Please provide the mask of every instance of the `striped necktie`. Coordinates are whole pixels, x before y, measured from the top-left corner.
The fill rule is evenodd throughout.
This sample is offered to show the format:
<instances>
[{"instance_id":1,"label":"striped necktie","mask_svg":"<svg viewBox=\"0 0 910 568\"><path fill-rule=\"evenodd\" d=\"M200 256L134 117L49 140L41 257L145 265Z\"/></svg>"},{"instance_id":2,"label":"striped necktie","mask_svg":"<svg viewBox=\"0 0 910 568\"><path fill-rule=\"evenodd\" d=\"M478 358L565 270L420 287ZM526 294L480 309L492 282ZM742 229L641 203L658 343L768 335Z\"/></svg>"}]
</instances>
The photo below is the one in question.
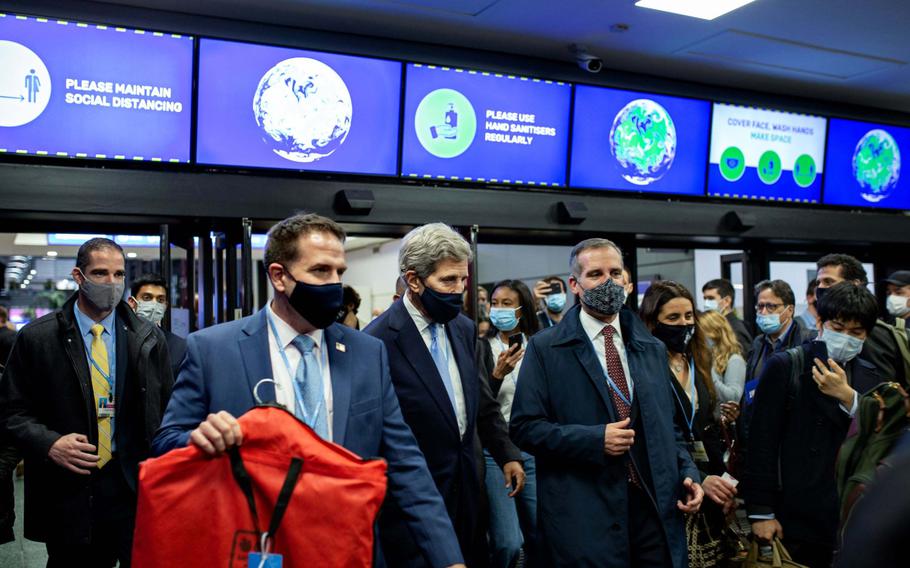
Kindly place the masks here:
<instances>
[{"instance_id":1,"label":"striped necktie","mask_svg":"<svg viewBox=\"0 0 910 568\"><path fill-rule=\"evenodd\" d=\"M91 357L93 361L90 367L93 391L96 411L112 402L111 384L102 372L104 370L110 371L108 352L102 337L104 327L100 324L94 324L91 329L93 337L91 344ZM96 466L100 469L112 459L111 445L112 441L112 417L98 417L98 452L99 460Z\"/></svg>"}]
</instances>

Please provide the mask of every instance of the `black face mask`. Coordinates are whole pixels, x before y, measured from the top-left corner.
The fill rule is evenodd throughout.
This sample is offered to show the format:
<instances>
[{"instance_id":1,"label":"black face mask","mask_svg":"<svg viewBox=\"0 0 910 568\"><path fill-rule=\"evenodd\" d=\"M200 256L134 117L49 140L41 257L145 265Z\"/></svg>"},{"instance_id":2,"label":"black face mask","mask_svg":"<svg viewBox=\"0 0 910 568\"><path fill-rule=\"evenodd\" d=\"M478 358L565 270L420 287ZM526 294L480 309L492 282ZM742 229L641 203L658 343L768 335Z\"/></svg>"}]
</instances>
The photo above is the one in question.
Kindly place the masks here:
<instances>
[{"instance_id":1,"label":"black face mask","mask_svg":"<svg viewBox=\"0 0 910 568\"><path fill-rule=\"evenodd\" d=\"M695 332L695 325L669 325L659 322L653 331L653 335L658 339L664 343L668 350L674 353L686 353Z\"/></svg>"},{"instance_id":2,"label":"black face mask","mask_svg":"<svg viewBox=\"0 0 910 568\"><path fill-rule=\"evenodd\" d=\"M817 307L819 301L820 302L821 302L823 298L827 293L829 289L830 288L824 288L818 287L815 292L816 304Z\"/></svg>"},{"instance_id":3,"label":"black face mask","mask_svg":"<svg viewBox=\"0 0 910 568\"><path fill-rule=\"evenodd\" d=\"M343 307L343 288L341 283L321 285L311 285L295 280L285 268L286 275L297 283L288 299L290 304L299 315L317 328L324 329L335 321Z\"/></svg>"},{"instance_id":4,"label":"black face mask","mask_svg":"<svg viewBox=\"0 0 910 568\"><path fill-rule=\"evenodd\" d=\"M420 295L420 301L424 308L435 323L446 324L458 316L462 309L463 301L463 295L460 293L444 293L436 291L424 283L424 290Z\"/></svg>"}]
</instances>

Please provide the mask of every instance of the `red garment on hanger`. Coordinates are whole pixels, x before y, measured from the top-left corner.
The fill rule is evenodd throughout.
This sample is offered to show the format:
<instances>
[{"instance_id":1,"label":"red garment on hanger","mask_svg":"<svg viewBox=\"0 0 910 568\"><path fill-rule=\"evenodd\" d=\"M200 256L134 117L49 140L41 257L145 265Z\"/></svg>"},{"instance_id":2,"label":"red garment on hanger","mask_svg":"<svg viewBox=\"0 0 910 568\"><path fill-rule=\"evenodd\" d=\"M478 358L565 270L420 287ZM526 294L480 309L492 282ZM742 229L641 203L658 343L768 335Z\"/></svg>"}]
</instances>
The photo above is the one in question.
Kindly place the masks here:
<instances>
[{"instance_id":1,"label":"red garment on hanger","mask_svg":"<svg viewBox=\"0 0 910 568\"><path fill-rule=\"evenodd\" d=\"M271 545L271 552L283 554L283 568L371 567L374 543L374 523L386 491L386 461L379 459L365 460L337 444L327 442L286 410L276 407L256 407L238 419L244 436L239 454L252 482L260 530L267 532L279 492L286 480L292 458L302 458L302 469L281 522ZM233 473L231 459L227 454L212 458L191 444L140 464L138 502L132 558L134 568L190 567L207 568L214 567L247 568L247 553L259 551L259 540L248 501Z\"/></svg>"}]
</instances>

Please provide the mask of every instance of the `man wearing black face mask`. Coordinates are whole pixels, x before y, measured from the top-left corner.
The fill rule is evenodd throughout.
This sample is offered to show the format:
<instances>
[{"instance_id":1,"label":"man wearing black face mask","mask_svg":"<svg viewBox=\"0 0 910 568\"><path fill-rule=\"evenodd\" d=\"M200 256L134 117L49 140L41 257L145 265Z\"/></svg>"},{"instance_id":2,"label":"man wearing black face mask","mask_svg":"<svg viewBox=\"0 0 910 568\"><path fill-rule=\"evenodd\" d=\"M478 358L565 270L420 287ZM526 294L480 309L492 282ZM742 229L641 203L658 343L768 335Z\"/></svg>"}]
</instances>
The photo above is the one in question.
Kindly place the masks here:
<instances>
[{"instance_id":1,"label":"man wearing black face mask","mask_svg":"<svg viewBox=\"0 0 910 568\"><path fill-rule=\"evenodd\" d=\"M388 350L391 373L405 419L413 430L441 495L445 501L467 563L471 566L485 566L484 542L478 533L478 508L482 493L474 449L476 435L497 462L515 493L521 490L525 480L520 451L509 441L504 422L491 392L481 393L481 381L474 354L476 332L472 321L460 313L472 250L464 238L442 222L417 227L404 237L399 254L399 267L407 286L404 296L368 326L365 332L383 340ZM415 568L426 565L419 555L403 522L406 517L394 505L384 509L380 522L380 532L387 561L392 566Z\"/></svg>"},{"instance_id":2,"label":"man wearing black face mask","mask_svg":"<svg viewBox=\"0 0 910 568\"><path fill-rule=\"evenodd\" d=\"M412 434L402 416L388 372L388 358L382 342L335 322L344 299L340 276L345 272L344 231L335 221L311 213L287 218L270 229L264 260L275 295L271 303L253 316L201 330L187 337L187 354L161 427L152 444L157 454L193 443L203 451L215 455L242 443L243 436L236 418L261 402L278 402L311 427L320 437L338 444L363 457L381 456L389 462L389 501L408 513L408 528L418 539L417 546L432 567L462 566L462 556L448 516ZM376 566L383 566L377 547Z\"/></svg>"},{"instance_id":3,"label":"man wearing black face mask","mask_svg":"<svg viewBox=\"0 0 910 568\"><path fill-rule=\"evenodd\" d=\"M58 311L35 320L20 332L0 383L0 423L26 460L25 537L47 543L48 566L112 566L118 559L121 566L130 566L132 529L135 513L138 463L150 456L150 440L158 426L173 383L166 339L158 328L136 316L123 299L125 264L122 248L111 240L96 237L81 245L72 275L80 290Z\"/></svg>"},{"instance_id":4,"label":"man wearing black face mask","mask_svg":"<svg viewBox=\"0 0 910 568\"><path fill-rule=\"evenodd\" d=\"M568 311L558 325L536 334L529 342L519 375L510 424L512 439L537 459L538 491L538 531L543 565L616 568L661 566L679 568L687 565L687 550L683 514L697 512L704 497L697 472L682 435L673 420L675 400L665 346L650 334L635 314L623 307L622 254L617 245L606 239L588 239L575 246L570 256L570 290L581 298L580 304Z\"/></svg>"}]
</instances>

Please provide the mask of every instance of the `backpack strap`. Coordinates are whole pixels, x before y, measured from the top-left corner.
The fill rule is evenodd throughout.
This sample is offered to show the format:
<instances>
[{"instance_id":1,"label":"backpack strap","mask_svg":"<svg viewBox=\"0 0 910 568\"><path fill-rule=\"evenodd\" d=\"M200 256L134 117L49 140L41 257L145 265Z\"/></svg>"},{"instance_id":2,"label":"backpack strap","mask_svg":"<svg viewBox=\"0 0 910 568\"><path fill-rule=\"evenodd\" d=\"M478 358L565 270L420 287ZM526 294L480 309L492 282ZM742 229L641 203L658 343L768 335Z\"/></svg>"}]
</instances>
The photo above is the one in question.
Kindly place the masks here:
<instances>
[{"instance_id":1,"label":"backpack strap","mask_svg":"<svg viewBox=\"0 0 910 568\"><path fill-rule=\"evenodd\" d=\"M787 392L787 398L785 408L788 412L794 407L799 391L799 379L802 374L805 361L805 354L802 347L794 347L786 351L790 359L791 365L791 371L788 379Z\"/></svg>"}]
</instances>

